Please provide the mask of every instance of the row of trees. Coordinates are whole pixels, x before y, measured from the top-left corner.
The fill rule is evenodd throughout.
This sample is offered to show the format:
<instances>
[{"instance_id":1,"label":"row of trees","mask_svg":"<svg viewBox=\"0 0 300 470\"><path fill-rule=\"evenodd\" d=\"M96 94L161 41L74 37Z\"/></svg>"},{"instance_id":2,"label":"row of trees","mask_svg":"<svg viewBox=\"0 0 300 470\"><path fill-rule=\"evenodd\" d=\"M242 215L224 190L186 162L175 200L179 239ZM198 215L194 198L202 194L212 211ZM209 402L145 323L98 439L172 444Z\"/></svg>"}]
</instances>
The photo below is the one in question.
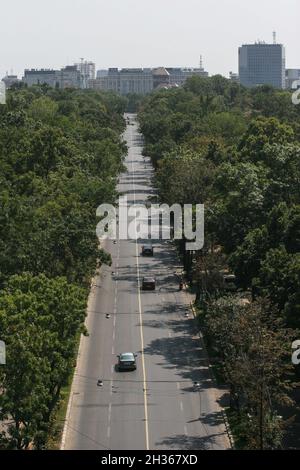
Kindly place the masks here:
<instances>
[{"instance_id":1,"label":"row of trees","mask_svg":"<svg viewBox=\"0 0 300 470\"><path fill-rule=\"evenodd\" d=\"M280 384L282 396L290 380L286 377L292 340L296 338L300 327L300 253L299 246L300 224L300 107L292 104L291 93L272 89L266 86L248 90L220 76L209 78L192 77L183 89L165 90L154 93L145 100L139 114L140 126L145 138L145 154L150 155L156 168L155 181L161 201L168 204L206 204L205 247L201 252L189 253L185 251L185 242L179 245L189 280L196 288L197 298L203 313L203 320L207 335L223 366L223 371L232 391L232 407L237 416L239 434L243 436L243 445L249 448L278 447L281 439L281 423L276 419L277 405L284 400L278 400L273 383ZM269 374L263 373L263 386L268 392L268 402L261 395L259 403L266 412L260 413L251 388L261 371L256 362L261 349L259 338L266 338L266 343L262 342ZM219 273L235 273L237 286L244 293L223 299L224 289ZM275 359L271 359L272 346L277 351ZM260 436L263 427L264 439L254 437ZM263 305L260 299L266 299L268 303ZM249 300L241 304L241 297ZM266 321L271 318L277 321ZM258 423L260 431L257 435Z\"/></svg>"},{"instance_id":2,"label":"row of trees","mask_svg":"<svg viewBox=\"0 0 300 470\"><path fill-rule=\"evenodd\" d=\"M110 262L109 256L98 248L96 233L96 208L104 202L113 203L116 197L116 179L122 167L126 148L120 136L126 126L122 115L128 102L112 94L101 94L93 91L55 90L43 87L14 89L8 93L7 105L0 107L0 336L7 346L7 365L0 368L0 415L1 447L14 449L41 448L45 446L52 415L59 401L61 389L71 374L79 334L83 332L88 288L97 263Z\"/></svg>"}]
</instances>

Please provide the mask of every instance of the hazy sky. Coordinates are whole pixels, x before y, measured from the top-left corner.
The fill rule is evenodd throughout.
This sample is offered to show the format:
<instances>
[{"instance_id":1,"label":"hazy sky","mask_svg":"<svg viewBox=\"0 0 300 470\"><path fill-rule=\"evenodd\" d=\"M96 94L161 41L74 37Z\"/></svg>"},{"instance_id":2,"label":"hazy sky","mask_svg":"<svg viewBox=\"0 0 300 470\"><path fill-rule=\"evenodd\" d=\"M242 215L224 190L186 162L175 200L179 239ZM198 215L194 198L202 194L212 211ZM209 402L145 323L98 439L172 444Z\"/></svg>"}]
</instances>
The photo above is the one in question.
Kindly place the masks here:
<instances>
[{"instance_id":1,"label":"hazy sky","mask_svg":"<svg viewBox=\"0 0 300 470\"><path fill-rule=\"evenodd\" d=\"M287 66L300 68L299 38L300 24L300 11L299 0L50 0L0 0L0 76L4 76L7 70L22 75L24 68L57 68L78 61L80 57L95 61L98 68L116 67L189 66L198 66L200 53L204 58L204 65L210 74L221 73L227 76L230 70L237 71L238 63L238 46L258 39L272 42L272 31L276 29L278 42L285 44L287 55Z\"/></svg>"}]
</instances>

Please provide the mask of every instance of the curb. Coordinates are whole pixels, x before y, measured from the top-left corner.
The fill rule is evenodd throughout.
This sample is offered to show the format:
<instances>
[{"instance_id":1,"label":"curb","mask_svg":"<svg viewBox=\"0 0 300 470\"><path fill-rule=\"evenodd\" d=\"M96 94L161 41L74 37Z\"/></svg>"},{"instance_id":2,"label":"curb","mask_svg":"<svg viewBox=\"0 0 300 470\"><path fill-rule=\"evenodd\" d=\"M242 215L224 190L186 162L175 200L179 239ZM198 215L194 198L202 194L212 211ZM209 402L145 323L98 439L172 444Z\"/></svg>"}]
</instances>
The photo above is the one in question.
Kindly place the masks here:
<instances>
[{"instance_id":1,"label":"curb","mask_svg":"<svg viewBox=\"0 0 300 470\"><path fill-rule=\"evenodd\" d=\"M235 446L234 438L230 429L230 427L226 413L225 408L221 406L220 407L221 411L226 431L227 434L229 439L230 445L232 450L234 450ZM206 347L204 342L204 338L202 333L199 329L198 332L199 338L206 353L206 355L208 359L208 365L210 373L215 384L216 384L216 380L213 371L209 362L209 356L207 353ZM196 320L197 318L197 313L194 305L193 302L190 302L190 307L193 314L194 319Z\"/></svg>"}]
</instances>

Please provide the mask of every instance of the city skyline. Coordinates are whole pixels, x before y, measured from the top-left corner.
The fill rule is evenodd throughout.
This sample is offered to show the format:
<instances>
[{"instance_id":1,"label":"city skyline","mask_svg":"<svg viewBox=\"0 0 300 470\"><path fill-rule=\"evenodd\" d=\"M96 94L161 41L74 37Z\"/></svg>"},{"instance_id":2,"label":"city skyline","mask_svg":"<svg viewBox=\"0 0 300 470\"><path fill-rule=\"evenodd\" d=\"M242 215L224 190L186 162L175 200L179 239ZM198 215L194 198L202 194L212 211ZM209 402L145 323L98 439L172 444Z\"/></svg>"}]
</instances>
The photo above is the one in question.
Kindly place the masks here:
<instances>
[{"instance_id":1,"label":"city skyline","mask_svg":"<svg viewBox=\"0 0 300 470\"><path fill-rule=\"evenodd\" d=\"M1 43L5 45L1 54L0 68L1 78L12 71L20 77L25 68L51 68L58 69L67 64L78 62L81 56L96 63L98 69L132 67L198 67L201 53L203 57L205 69L212 75L219 73L227 77L230 71L238 72L238 47L243 44L252 43L259 39L272 44L272 31L276 29L278 41L286 46L288 68L299 68L299 60L296 48L297 20L299 9L296 0L277 0L275 4L269 0L262 1L254 0L249 6L235 0L226 0L221 3L214 0L207 5L203 1L189 0L183 4L177 0L160 2L153 0L150 4L133 0L114 1L107 3L101 0L65 0L61 2L54 0L49 6L35 0L29 0L25 3L17 0L14 5L6 4L2 7L1 15L4 19L0 34Z\"/></svg>"}]
</instances>

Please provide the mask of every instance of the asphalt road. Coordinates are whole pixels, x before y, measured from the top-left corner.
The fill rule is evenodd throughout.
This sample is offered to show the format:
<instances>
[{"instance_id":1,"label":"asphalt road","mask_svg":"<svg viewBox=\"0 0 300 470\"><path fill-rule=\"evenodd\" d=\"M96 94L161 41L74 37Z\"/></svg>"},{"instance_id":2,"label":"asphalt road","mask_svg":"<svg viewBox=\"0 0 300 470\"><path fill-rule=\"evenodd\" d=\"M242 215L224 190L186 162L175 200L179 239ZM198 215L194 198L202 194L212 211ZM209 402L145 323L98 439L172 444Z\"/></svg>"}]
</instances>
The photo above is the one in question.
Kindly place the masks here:
<instances>
[{"instance_id":1,"label":"asphalt road","mask_svg":"<svg viewBox=\"0 0 300 470\"><path fill-rule=\"evenodd\" d=\"M219 403L220 392L215 388L209 369L205 352L197 334L189 305L190 299L186 293L178 291L178 280L175 274L179 263L173 248L168 242L153 242L155 253L153 258L140 257L142 240L119 240L115 243L107 240L106 249L112 254L113 266L104 268L92 287L88 308L87 326L90 337L82 337L77 365L73 383L61 449L118 450L159 449L192 450L226 449L230 448ZM146 201L153 192L151 185L152 168L149 160L142 157L142 142L134 115L129 115L131 122L124 135L130 149L126 161L127 171L120 178L119 191L127 196L130 204ZM137 353L137 371L119 373L115 367L118 353L130 351ZM141 280L144 275L156 276L157 288L155 292L141 292ZM99 379L103 381L103 387L96 386ZM194 388L194 382L199 382L200 388Z\"/></svg>"}]
</instances>

